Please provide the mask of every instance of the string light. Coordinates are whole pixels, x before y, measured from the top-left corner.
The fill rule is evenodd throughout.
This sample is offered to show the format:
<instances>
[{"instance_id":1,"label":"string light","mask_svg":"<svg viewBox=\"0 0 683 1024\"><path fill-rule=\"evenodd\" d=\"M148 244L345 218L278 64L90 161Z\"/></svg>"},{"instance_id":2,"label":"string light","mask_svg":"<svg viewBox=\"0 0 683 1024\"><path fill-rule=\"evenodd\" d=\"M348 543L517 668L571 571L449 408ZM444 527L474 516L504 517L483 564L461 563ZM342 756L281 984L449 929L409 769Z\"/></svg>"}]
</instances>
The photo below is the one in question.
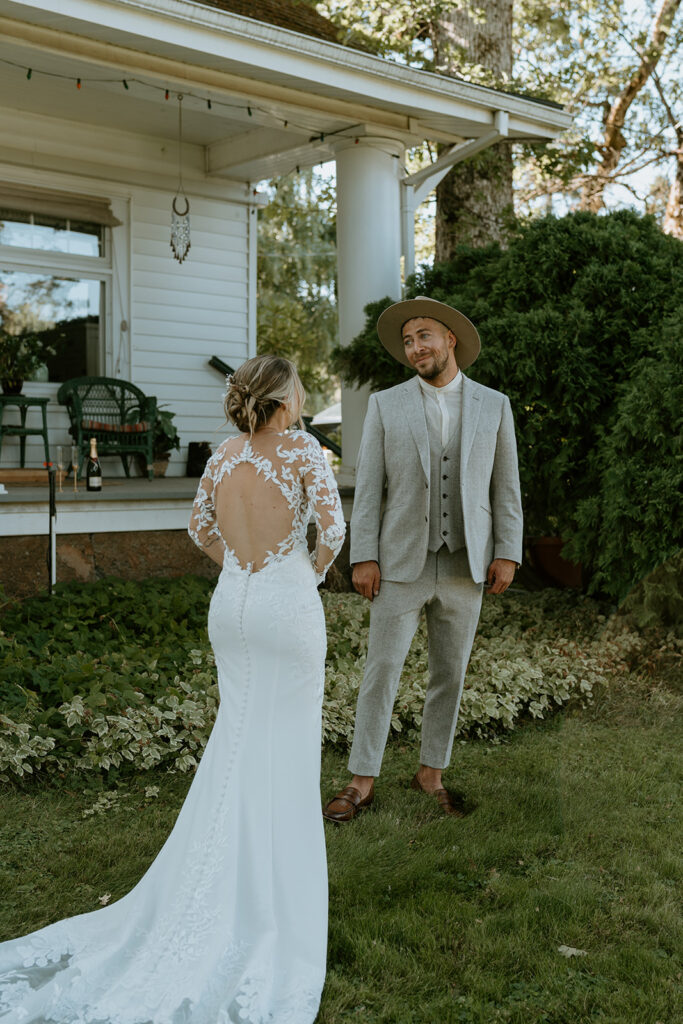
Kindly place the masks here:
<instances>
[{"instance_id":1,"label":"string light","mask_svg":"<svg viewBox=\"0 0 683 1024\"><path fill-rule=\"evenodd\" d=\"M126 91L130 91L130 83L158 92L163 92L166 102L171 97L169 88L158 86L137 78L124 79L102 78L83 78L52 71L37 70L12 60L0 58L0 63L23 70L27 80L31 80L34 73L73 82L80 92L84 83L97 84L121 84ZM191 93L185 93L185 97L206 103L208 111L216 107L228 110L246 110L247 115L252 119L255 110L272 122L277 122L285 128L289 127L289 120L275 115L271 110L248 104L218 100L214 100ZM308 140L323 142L328 135L342 135L348 131L352 131L358 125L352 125L333 132L321 132L313 136ZM293 123L291 125L304 131L310 130L309 126Z\"/></svg>"}]
</instances>

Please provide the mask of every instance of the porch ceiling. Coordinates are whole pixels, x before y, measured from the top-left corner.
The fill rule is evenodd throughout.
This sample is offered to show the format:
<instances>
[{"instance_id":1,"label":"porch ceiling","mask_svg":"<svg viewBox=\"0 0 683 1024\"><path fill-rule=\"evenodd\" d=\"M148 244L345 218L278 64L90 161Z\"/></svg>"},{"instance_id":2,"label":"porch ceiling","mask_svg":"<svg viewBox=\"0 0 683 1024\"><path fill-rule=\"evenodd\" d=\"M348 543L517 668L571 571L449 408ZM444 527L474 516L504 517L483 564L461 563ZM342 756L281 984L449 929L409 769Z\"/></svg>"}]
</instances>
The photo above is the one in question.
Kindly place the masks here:
<instances>
[{"instance_id":1,"label":"porch ceiling","mask_svg":"<svg viewBox=\"0 0 683 1024\"><path fill-rule=\"evenodd\" d=\"M0 63L0 73L0 89L11 109L168 140L177 138L177 103L164 100L164 89L183 94L184 136L188 143L204 148L206 172L215 177L252 181L331 158L330 135L384 134L410 144L425 139L448 142L478 137L491 128L496 109L509 112L511 138L551 139L568 125L571 118L559 108L411 69L350 49L185 0L20 0L0 0ZM74 78L83 78L83 88L76 90ZM34 68L30 82L26 80L26 67Z\"/></svg>"}]
</instances>

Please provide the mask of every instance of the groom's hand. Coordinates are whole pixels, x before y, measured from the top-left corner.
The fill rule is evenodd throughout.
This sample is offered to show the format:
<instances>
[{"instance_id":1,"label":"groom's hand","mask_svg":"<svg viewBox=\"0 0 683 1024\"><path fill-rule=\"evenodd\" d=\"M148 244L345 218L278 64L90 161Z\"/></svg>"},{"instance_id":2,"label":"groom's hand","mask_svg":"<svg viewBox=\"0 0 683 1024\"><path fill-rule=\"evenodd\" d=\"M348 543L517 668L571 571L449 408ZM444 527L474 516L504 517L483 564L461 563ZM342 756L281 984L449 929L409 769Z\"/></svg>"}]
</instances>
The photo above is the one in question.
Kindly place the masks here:
<instances>
[{"instance_id":1,"label":"groom's hand","mask_svg":"<svg viewBox=\"0 0 683 1024\"><path fill-rule=\"evenodd\" d=\"M513 581L516 569L516 563L510 560L499 558L493 561L489 567L487 577L487 593L494 594L502 594Z\"/></svg>"},{"instance_id":2,"label":"groom's hand","mask_svg":"<svg viewBox=\"0 0 683 1024\"><path fill-rule=\"evenodd\" d=\"M357 563L353 566L352 581L354 587L358 593L371 601L379 594L380 588L380 569L378 563L374 561L365 561Z\"/></svg>"}]
</instances>

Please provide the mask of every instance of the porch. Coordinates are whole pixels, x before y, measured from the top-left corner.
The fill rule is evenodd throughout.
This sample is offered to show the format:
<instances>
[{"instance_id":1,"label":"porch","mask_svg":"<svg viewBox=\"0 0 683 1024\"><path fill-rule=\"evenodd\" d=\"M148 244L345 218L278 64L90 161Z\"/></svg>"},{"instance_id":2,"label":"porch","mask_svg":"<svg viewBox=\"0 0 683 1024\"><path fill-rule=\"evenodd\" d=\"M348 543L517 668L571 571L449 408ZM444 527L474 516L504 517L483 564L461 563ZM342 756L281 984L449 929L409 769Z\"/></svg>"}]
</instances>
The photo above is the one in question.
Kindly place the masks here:
<instances>
[{"instance_id":1,"label":"porch","mask_svg":"<svg viewBox=\"0 0 683 1024\"><path fill-rule=\"evenodd\" d=\"M117 478L107 477L101 494L86 491L83 481L74 492L72 478L63 481L63 490L56 493L56 578L58 583L75 581L88 582L107 576L136 580L154 576L169 578L191 573L208 578L216 577L218 569L190 540L186 530L198 482L198 478L166 477L149 480L145 477ZM48 586L49 504L47 475L44 471L44 481L21 484L11 480L3 484L8 492L0 495L0 515L2 522L0 541L0 581L7 597L22 598L45 592ZM354 489L343 486L341 492L346 520L350 519ZM341 573L349 559L342 554ZM0 482L8 477L0 472Z\"/></svg>"},{"instance_id":2,"label":"porch","mask_svg":"<svg viewBox=\"0 0 683 1024\"><path fill-rule=\"evenodd\" d=\"M43 0L0 0L0 77L6 97L0 105L0 207L15 226L0 238L0 271L17 302L40 282L48 282L56 322L78 339L87 374L128 379L175 413L183 449L171 459L170 474L182 474L186 445L221 430L220 389L206 361L214 354L235 366L256 352L256 210L267 201L255 186L264 179L329 160L336 161L339 335L345 345L363 328L365 303L384 295L401 296L401 272L413 269L413 211L452 164L502 139L536 141L552 139L570 123L570 116L557 106L392 63L335 42L331 25L283 2L275 25L232 11L230 1L69 0L57 10ZM340 480L351 484L367 400L366 392L343 387L344 431ZM169 244L172 199L179 186L181 164L183 188L192 207L192 249L182 266L172 260ZM451 147L433 166L409 176L404 165L405 149L427 139ZM43 381L28 381L26 394L53 398L66 370L63 360ZM65 413L52 401L47 411L51 446L67 443ZM45 240L45 215L60 226ZM89 228L74 238L73 223ZM77 316L66 317L67 299Z\"/></svg>"}]
</instances>

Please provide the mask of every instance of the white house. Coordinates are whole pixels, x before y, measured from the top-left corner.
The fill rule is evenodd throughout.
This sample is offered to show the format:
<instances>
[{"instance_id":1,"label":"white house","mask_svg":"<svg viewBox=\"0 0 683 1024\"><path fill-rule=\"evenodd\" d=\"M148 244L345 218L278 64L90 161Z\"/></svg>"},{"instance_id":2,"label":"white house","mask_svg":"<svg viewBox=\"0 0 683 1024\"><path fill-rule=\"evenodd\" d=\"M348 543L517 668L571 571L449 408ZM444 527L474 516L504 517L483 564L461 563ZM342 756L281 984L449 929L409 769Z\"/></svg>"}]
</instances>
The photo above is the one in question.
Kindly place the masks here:
<instances>
[{"instance_id":1,"label":"white house","mask_svg":"<svg viewBox=\"0 0 683 1024\"><path fill-rule=\"evenodd\" d=\"M188 442L220 439L222 379L207 363L213 355L234 366L256 352L256 212L264 200L254 185L265 178L335 158L338 196L339 319L342 344L350 341L363 325L363 305L385 293L400 298L402 256L409 271L413 257L413 210L453 163L501 138L540 140L553 138L569 124L569 116L558 107L395 64L338 44L334 28L303 3L257 0L0 0L0 301L43 305L58 320L74 321L74 358L50 369L54 379L24 384L25 395L48 397L50 447L69 444L67 416L55 400L60 376L103 375L129 379L175 413L184 448L171 460L170 476L184 477ZM149 501L139 507L134 520L117 514L103 494L96 507L60 516L59 531L185 528L187 496L153 511ZM345 389L342 481L352 482L366 395ZM171 205L178 186L179 166L190 207L191 249L181 265L170 249ZM44 501L21 511L10 496L0 499L0 534L45 533ZM452 145L434 168L407 179L403 165L405 148L425 139ZM0 457L0 466L18 465L18 440L7 438ZM29 438L27 465L42 465L40 438ZM121 473L117 463L106 461L105 472ZM179 147L179 107L182 111L182 143Z\"/></svg>"}]
</instances>

